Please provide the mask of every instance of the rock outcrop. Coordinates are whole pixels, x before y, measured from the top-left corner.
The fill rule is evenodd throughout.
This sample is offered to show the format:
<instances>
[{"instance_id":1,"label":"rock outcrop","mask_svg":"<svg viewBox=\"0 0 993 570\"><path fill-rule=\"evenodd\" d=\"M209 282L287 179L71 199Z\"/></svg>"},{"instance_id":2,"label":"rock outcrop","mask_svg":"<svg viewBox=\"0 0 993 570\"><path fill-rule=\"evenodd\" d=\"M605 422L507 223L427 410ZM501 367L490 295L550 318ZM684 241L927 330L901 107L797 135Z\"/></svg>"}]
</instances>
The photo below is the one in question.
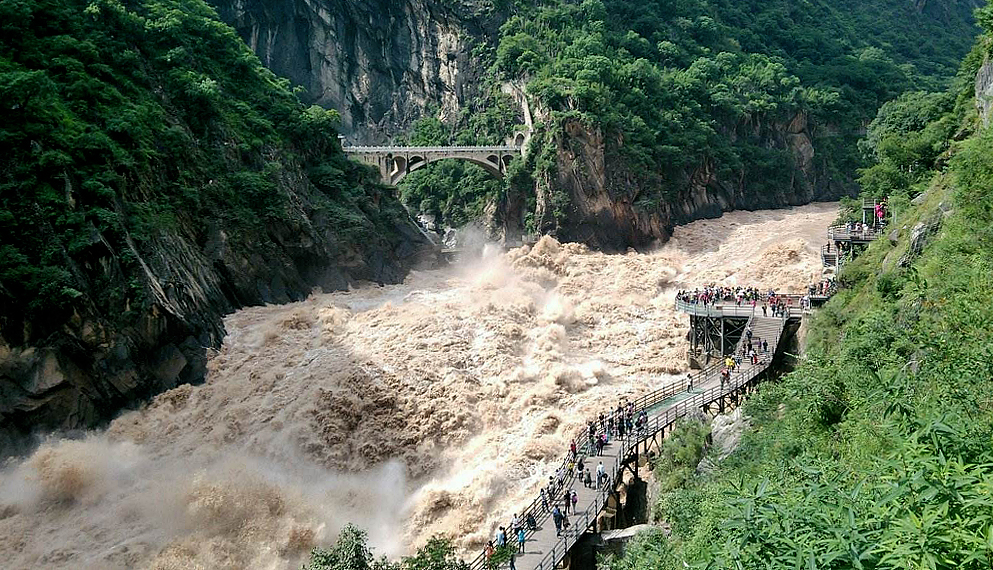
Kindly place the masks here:
<instances>
[{"instance_id":1,"label":"rock outcrop","mask_svg":"<svg viewBox=\"0 0 993 570\"><path fill-rule=\"evenodd\" d=\"M118 250L95 227L90 244L71 259L85 287L66 322L36 322L23 317L14 300L0 291L0 449L0 454L14 454L33 432L94 427L129 405L182 383L196 383L204 379L209 350L219 347L224 334L222 316L242 306L286 302L305 298L313 288L336 291L357 280L400 282L424 242L414 225L399 222L360 244L342 235L321 207L317 190L302 176L285 179L279 190L288 194L296 207L295 216L251 230L226 226L222 218L207 221L180 218L175 229L143 242L128 239L126 249ZM121 260L139 264L140 278L129 278ZM394 200L383 197L381 205L399 209ZM365 212L371 216L380 207L369 203Z\"/></svg>"},{"instance_id":2,"label":"rock outcrop","mask_svg":"<svg viewBox=\"0 0 993 570\"><path fill-rule=\"evenodd\" d=\"M498 24L471 2L452 3L435 0L354 0L329 2L324 0L214 0L221 18L233 26L268 68L306 90L301 97L307 102L339 110L342 116L342 132L352 143L377 143L401 132L429 108L437 109L442 119L454 119L467 102L475 98L482 70L471 52L478 39L493 33Z\"/></svg>"},{"instance_id":3,"label":"rock outcrop","mask_svg":"<svg viewBox=\"0 0 993 570\"><path fill-rule=\"evenodd\" d=\"M629 247L641 248L667 240L674 226L702 218L717 217L729 210L777 208L835 199L856 192L854 182L844 182L827 174L828 164L818 163L811 128L805 114L800 113L784 124L770 124L748 134L763 142L764 147L785 150L790 162L783 167L789 172L788 182L770 191L759 174L744 169L729 176L720 174L716 164L705 160L693 169L675 173L676 181L664 181L663 165L656 171L633 171L621 157L623 140L590 128L575 120L566 121L558 135L557 172L553 179L538 184L535 217L544 231L554 233L559 239L582 242L607 250L622 251ZM662 199L644 201L642 197L658 190L664 182L681 190ZM515 213L505 213L501 219L514 219ZM565 212L555 212L564 203Z\"/></svg>"},{"instance_id":4,"label":"rock outcrop","mask_svg":"<svg viewBox=\"0 0 993 570\"><path fill-rule=\"evenodd\" d=\"M977 74L975 85L975 100L980 119L984 127L989 126L991 113L993 110L993 63L987 55Z\"/></svg>"}]
</instances>

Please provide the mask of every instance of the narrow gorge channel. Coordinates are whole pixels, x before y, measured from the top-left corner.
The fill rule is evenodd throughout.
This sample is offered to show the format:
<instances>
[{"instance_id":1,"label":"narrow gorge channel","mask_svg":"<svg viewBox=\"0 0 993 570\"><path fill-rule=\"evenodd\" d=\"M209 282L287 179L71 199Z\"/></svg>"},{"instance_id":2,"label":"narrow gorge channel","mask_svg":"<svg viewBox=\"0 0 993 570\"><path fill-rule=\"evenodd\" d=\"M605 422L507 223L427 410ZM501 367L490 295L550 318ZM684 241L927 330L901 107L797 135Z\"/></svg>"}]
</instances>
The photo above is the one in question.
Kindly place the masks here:
<instances>
[{"instance_id":1,"label":"narrow gorge channel","mask_svg":"<svg viewBox=\"0 0 993 570\"><path fill-rule=\"evenodd\" d=\"M531 500L565 450L567 437L596 412L649 390L686 369L686 321L672 306L677 289L712 283L800 291L820 274L819 246L839 207L826 203L781 210L734 212L676 228L672 240L654 252L607 255L545 237L533 246L466 259L447 269L413 271L402 285L357 287L347 292L314 295L300 302L243 309L226 318L223 348L209 355L206 384L170 389L140 409L122 414L105 429L69 438L49 437L28 457L12 462L0 474L0 555L10 568L297 568L313 546L331 542L345 523L354 522L367 531L378 554L405 555L437 533L450 538L462 554L474 555L500 521Z\"/></svg>"}]
</instances>

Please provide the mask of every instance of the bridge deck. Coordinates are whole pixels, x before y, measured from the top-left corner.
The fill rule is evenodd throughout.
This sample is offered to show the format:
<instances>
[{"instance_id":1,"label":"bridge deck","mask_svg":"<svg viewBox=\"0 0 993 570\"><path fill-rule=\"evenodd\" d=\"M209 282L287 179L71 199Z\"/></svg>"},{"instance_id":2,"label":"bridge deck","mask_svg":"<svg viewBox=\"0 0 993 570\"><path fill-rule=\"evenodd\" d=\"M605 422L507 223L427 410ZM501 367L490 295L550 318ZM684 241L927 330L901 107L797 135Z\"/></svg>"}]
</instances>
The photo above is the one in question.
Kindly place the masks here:
<instances>
[{"instance_id":1,"label":"bridge deck","mask_svg":"<svg viewBox=\"0 0 993 570\"><path fill-rule=\"evenodd\" d=\"M577 515L570 510L569 520L571 524L561 535L557 535L550 513L541 509L540 501L536 499L521 515L522 521L530 511L537 522L537 530L527 532L524 553L515 554L514 565L518 570L551 570L561 561L583 533L593 525L606 504L609 492L614 486L625 463L637 450L637 446L654 435L669 429L678 419L697 409L705 408L747 385L770 366L786 323L784 318L751 316L749 322L753 330L753 342L765 338L769 344L768 353L762 353L758 364L742 363L732 375L729 383L721 385L722 364L718 363L696 373L693 390L688 390L686 380L675 382L635 401L636 413L645 410L649 420L646 426L628 437L611 440L600 457L587 447L585 431L578 438L579 455L595 476L598 462L602 461L610 482L604 489L587 488L570 473L559 493L559 506L565 489L575 489L578 497ZM486 567L485 560L480 555L470 566L473 570ZM516 548L517 542L508 525L508 542Z\"/></svg>"},{"instance_id":2,"label":"bridge deck","mask_svg":"<svg viewBox=\"0 0 993 570\"><path fill-rule=\"evenodd\" d=\"M342 148L346 154L351 153L357 154L362 153L433 153L456 152L460 153L473 152L521 152L521 147L502 145L460 146L346 146Z\"/></svg>"}]
</instances>

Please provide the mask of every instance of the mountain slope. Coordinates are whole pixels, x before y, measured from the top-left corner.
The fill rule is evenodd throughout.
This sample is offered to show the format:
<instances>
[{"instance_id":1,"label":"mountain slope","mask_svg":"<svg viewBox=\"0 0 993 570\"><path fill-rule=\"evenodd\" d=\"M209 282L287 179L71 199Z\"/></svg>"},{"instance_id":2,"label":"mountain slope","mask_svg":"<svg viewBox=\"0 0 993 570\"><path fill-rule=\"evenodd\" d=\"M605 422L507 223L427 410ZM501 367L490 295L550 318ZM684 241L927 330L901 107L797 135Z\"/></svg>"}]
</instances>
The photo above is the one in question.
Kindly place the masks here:
<instances>
[{"instance_id":1,"label":"mountain slope","mask_svg":"<svg viewBox=\"0 0 993 570\"><path fill-rule=\"evenodd\" d=\"M300 299L313 287L340 288L355 279L398 281L420 239L397 202L360 167L345 160L336 140L334 112L302 106L283 81L267 70L207 4L194 0L94 1L27 0L0 4L0 316L0 441L37 428L90 426L136 398L204 376L206 347L217 347L223 334L221 316L242 305Z\"/></svg>"},{"instance_id":2,"label":"mountain slope","mask_svg":"<svg viewBox=\"0 0 993 570\"><path fill-rule=\"evenodd\" d=\"M673 525L670 539L658 533L640 537L623 558L610 561L610 568L683 568L685 564L717 568L794 567L890 569L916 567L975 569L989 567L993 549L989 541L993 453L990 390L993 377L993 315L986 300L993 292L989 254L993 205L993 136L985 125L983 98L990 88L993 7L979 12L985 31L947 93L913 93L886 105L868 130L874 165L862 172L861 183L868 196L887 196L894 216L886 235L840 273L842 289L810 322L806 357L796 370L745 403L753 428L744 435L741 447L709 475L695 475L658 498L657 516Z\"/></svg>"}]
</instances>

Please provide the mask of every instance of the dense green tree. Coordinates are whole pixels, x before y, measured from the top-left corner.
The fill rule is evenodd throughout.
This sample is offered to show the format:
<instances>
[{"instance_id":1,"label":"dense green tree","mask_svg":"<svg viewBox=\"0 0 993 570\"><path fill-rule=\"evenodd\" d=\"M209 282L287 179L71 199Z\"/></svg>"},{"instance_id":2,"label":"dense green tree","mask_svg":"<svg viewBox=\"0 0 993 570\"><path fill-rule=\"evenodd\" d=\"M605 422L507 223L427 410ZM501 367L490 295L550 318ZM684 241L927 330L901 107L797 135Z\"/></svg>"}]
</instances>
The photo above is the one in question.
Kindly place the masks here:
<instances>
[{"instance_id":1,"label":"dense green tree","mask_svg":"<svg viewBox=\"0 0 993 570\"><path fill-rule=\"evenodd\" d=\"M909 89L941 88L967 49L975 30L969 16L974 0L957 0L941 5L916 7L904 0L815 0L801 4L784 0L592 0L580 2L521 0L508 7L509 16L501 27L484 93L500 94L499 82L510 79L525 83L529 94L545 112L535 145L569 145L561 126L575 120L617 144L615 165L627 166L641 189L636 206L652 210L685 189L687 173L699 168L713 169L725 180L747 180L750 192L776 194L793 182L794 160L787 151L770 152L771 141L795 119L811 120L816 164L835 184L852 188L857 169L868 166L866 157L857 151L855 143L880 106ZM456 170L428 177L406 203L416 210L422 203L451 223L478 216L477 201L467 201L461 216L437 206L444 202L464 207L448 196L464 172ZM930 138L889 150L906 154L901 160L934 160ZM531 178L546 187L548 196L558 196L544 160L530 162ZM466 122L464 117L450 122L456 139ZM501 134L497 123L487 133ZM493 191L479 192L492 200Z\"/></svg>"},{"instance_id":2,"label":"dense green tree","mask_svg":"<svg viewBox=\"0 0 993 570\"><path fill-rule=\"evenodd\" d=\"M982 569L993 565L993 403L987 395L993 387L993 310L987 300L993 293L993 269L988 252L993 245L993 134L979 127L972 96L977 68L989 56L990 37L982 36L947 93L911 92L883 106L861 145L874 165L861 173L865 192L890 198L895 240L878 240L839 276L845 287L812 318L806 356L798 368L748 400L743 408L754 427L743 436L741 447L709 475L690 475L660 497L656 515L670 523L674 533L641 536L624 558L605 560L610 568L745 568ZM979 15L987 34L993 25L986 8ZM672 457L687 446L673 441Z\"/></svg>"},{"instance_id":3,"label":"dense green tree","mask_svg":"<svg viewBox=\"0 0 993 570\"><path fill-rule=\"evenodd\" d=\"M300 216L291 194L298 191L311 195L335 234L347 243L389 234L398 214L385 203L378 209L370 197L380 191L364 168L345 160L336 140L337 112L301 105L284 80L273 76L210 7L200 0L67 0L13 0L0 3L0 265L0 300L9 323L36 322L32 334L43 338L84 302L115 318L133 318L146 293L146 272L137 258L150 252L152 241L179 234L193 243L203 242L209 226L225 227L235 242L254 234L255 248L272 243L267 227Z\"/></svg>"}]
</instances>

